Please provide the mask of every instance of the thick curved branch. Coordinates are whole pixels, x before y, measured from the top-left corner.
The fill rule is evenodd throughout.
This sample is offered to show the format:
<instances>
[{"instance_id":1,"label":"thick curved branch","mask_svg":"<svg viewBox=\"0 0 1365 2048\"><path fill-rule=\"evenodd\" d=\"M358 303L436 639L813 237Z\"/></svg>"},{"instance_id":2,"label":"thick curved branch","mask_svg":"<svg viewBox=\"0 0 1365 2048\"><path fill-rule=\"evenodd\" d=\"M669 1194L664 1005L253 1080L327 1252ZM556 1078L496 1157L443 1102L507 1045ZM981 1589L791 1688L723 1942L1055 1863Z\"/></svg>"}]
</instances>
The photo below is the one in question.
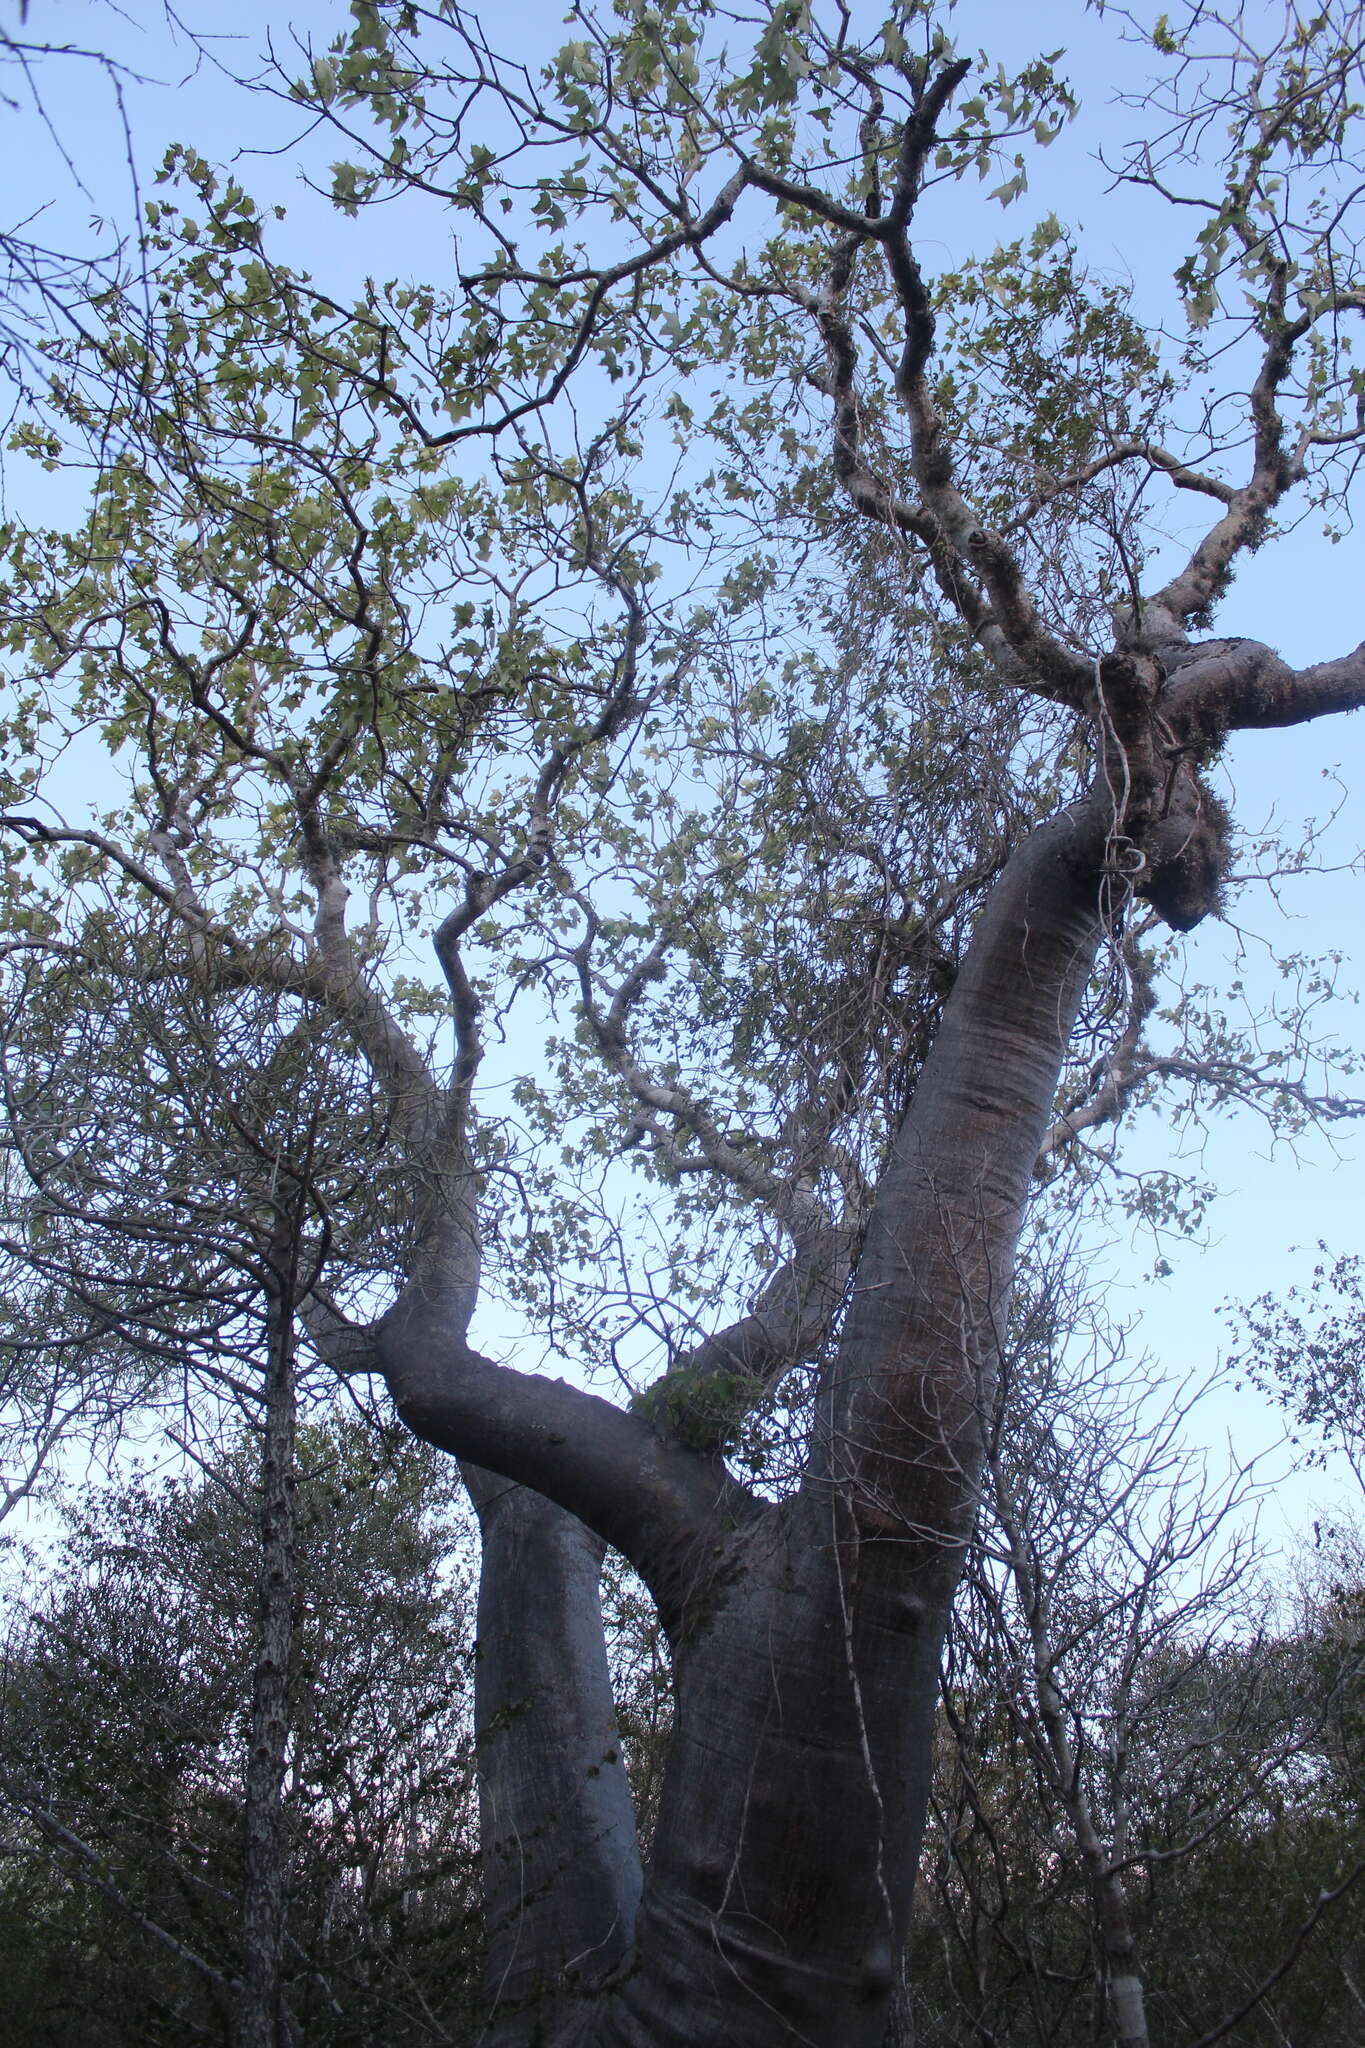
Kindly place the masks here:
<instances>
[{"instance_id":1,"label":"thick curved branch","mask_svg":"<svg viewBox=\"0 0 1365 2048\"><path fill-rule=\"evenodd\" d=\"M819 295L799 290L794 295L817 323L828 367L819 385L834 403L834 468L839 483L858 512L925 546L938 587L1008 679L1047 698L1079 706L1091 702L1091 665L1044 631L1017 560L1001 535L989 533L956 487L941 417L925 376L933 350L934 319L930 298L906 234L937 135L937 124L971 65L964 59L944 65L903 127L890 205L883 211L880 189L874 179L866 215L837 204L815 189L748 165L749 182L843 231ZM863 450L853 334L844 306L858 251L868 243L881 246L902 311L906 337L895 383L911 425L912 457L922 502L905 501L870 465Z\"/></svg>"},{"instance_id":2,"label":"thick curved branch","mask_svg":"<svg viewBox=\"0 0 1365 2048\"><path fill-rule=\"evenodd\" d=\"M372 1327L355 1323L341 1313L324 1290L316 1287L301 1295L295 1309L313 1349L324 1364L342 1379L380 1374L382 1369Z\"/></svg>"},{"instance_id":3,"label":"thick curved branch","mask_svg":"<svg viewBox=\"0 0 1365 2048\"><path fill-rule=\"evenodd\" d=\"M345 920L349 892L343 865L321 810L327 776L320 771L309 777L290 775L306 870L316 904L311 954L300 991L325 1005L350 1034L383 1092L415 1177L418 1202L417 1242L409 1270L429 1286L439 1286L466 1329L476 1304L482 1261L475 1172L468 1131L468 1095L478 1063L478 1046L462 1042L454 1082L443 1088L366 973Z\"/></svg>"},{"instance_id":4,"label":"thick curved branch","mask_svg":"<svg viewBox=\"0 0 1365 2048\"><path fill-rule=\"evenodd\" d=\"M444 1302L411 1285L373 1332L376 1355L401 1416L418 1435L468 1461L532 1488L575 1515L628 1557L649 1585L668 1626L677 1626L700 1573L716 1561L702 1552L719 1528L744 1528L762 1511L751 1495L728 1474L719 1459L663 1441L646 1420L562 1380L545 1378L496 1364L467 1346L459 1320Z\"/></svg>"},{"instance_id":5,"label":"thick curved branch","mask_svg":"<svg viewBox=\"0 0 1365 2048\"><path fill-rule=\"evenodd\" d=\"M12 831L28 845L83 846L92 849L161 904L181 917L192 915L197 922L204 916L197 908L189 914L175 885L163 882L145 864L107 835L89 830L51 824L32 815L0 813L0 829Z\"/></svg>"},{"instance_id":6,"label":"thick curved branch","mask_svg":"<svg viewBox=\"0 0 1365 2048\"><path fill-rule=\"evenodd\" d=\"M1343 656L1296 671L1271 649L1257 641L1218 641L1193 651L1180 665L1161 701L1163 715L1207 744L1215 744L1230 730L1287 727L1365 706L1365 643Z\"/></svg>"},{"instance_id":7,"label":"thick curved branch","mask_svg":"<svg viewBox=\"0 0 1365 2048\"><path fill-rule=\"evenodd\" d=\"M880 235L891 281L901 308L904 341L895 385L910 424L913 464L925 508L969 575L983 586L990 608L980 624L996 628L1024 670L1020 682L1038 694L1079 708L1091 703L1091 664L1058 641L1042 625L1016 556L1001 535L988 530L956 484L951 450L927 374L934 347L935 322L930 296L907 235L933 135L924 125L932 96L905 128L895 196ZM934 121L969 66L948 65L939 79Z\"/></svg>"},{"instance_id":8,"label":"thick curved branch","mask_svg":"<svg viewBox=\"0 0 1365 2048\"><path fill-rule=\"evenodd\" d=\"M467 1149L449 1127L448 1092L440 1086L421 1052L395 1018L381 994L365 974L345 920L349 891L342 864L315 802L300 800L299 809L305 868L316 902L311 958L297 968L292 962L284 972L295 992L331 1010L365 1058L390 1107L396 1129L410 1156L428 1176L469 1178Z\"/></svg>"},{"instance_id":9,"label":"thick curved branch","mask_svg":"<svg viewBox=\"0 0 1365 2048\"><path fill-rule=\"evenodd\" d=\"M917 1548L930 1579L954 1580L975 1510L975 1482L998 1357L1017 1239L1064 1052L1104 926L1103 867L1113 819L1113 796L1102 779L1081 802L1036 830L1013 854L982 912L876 1196L852 1298L831 1372L825 1465L813 1468L817 1486L836 1473L852 1482L859 1526Z\"/></svg>"}]
</instances>

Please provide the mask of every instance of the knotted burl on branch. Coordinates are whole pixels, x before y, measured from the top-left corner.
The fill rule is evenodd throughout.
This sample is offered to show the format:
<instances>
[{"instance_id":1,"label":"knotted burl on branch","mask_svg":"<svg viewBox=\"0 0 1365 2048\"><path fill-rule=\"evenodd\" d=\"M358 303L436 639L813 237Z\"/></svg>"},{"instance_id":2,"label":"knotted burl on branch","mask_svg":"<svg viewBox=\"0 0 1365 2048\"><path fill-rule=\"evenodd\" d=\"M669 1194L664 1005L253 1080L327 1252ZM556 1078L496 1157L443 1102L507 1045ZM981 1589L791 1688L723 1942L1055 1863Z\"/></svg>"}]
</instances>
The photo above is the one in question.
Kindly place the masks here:
<instances>
[{"instance_id":1,"label":"knotted burl on branch","mask_svg":"<svg viewBox=\"0 0 1365 2048\"><path fill-rule=\"evenodd\" d=\"M1183 704L1174 701L1169 677L1180 665L1169 652L1124 647L1096 661L1096 685L1103 769L1113 802L1112 864L1126 875L1135 894L1150 903L1169 926L1186 932L1221 907L1223 886L1230 862L1233 825L1227 806L1209 787L1204 771L1221 746L1231 720L1215 715L1201 693Z\"/></svg>"}]
</instances>

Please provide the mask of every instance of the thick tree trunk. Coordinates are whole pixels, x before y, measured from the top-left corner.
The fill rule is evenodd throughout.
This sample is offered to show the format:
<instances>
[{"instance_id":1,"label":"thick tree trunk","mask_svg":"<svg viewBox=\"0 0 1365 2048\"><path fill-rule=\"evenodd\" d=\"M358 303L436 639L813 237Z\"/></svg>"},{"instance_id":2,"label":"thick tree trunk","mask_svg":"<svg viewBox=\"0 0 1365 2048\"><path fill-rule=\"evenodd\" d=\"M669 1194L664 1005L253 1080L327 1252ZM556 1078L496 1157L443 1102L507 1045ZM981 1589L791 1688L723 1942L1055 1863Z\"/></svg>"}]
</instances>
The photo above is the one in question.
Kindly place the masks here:
<instances>
[{"instance_id":1,"label":"thick tree trunk","mask_svg":"<svg viewBox=\"0 0 1365 2048\"><path fill-rule=\"evenodd\" d=\"M1016 856L985 912L881 1187L837 1357L822 1399L823 1437L800 1497L744 1541L742 1556L694 1609L678 1651L678 1707L659 1828L640 1921L637 1969L591 2040L663 2048L773 2048L795 2042L871 2048L882 2039L906 1927L928 1801L940 1645L970 1528L1017 1236L1064 1049L1102 930L1096 873L1103 834L1098 804L1044 828Z\"/></svg>"},{"instance_id":2,"label":"thick tree trunk","mask_svg":"<svg viewBox=\"0 0 1365 2048\"><path fill-rule=\"evenodd\" d=\"M1141 1979L1134 1974L1114 1972L1109 1978L1109 1995L1115 2022L1115 2036L1120 2048L1148 2048L1149 2036L1146 2021L1144 1990Z\"/></svg>"},{"instance_id":3,"label":"thick tree trunk","mask_svg":"<svg viewBox=\"0 0 1365 2048\"><path fill-rule=\"evenodd\" d=\"M489 2048L515 2048L544 2039L608 1981L631 1953L641 1881L634 1815L616 1724L598 1593L604 1546L581 1522L532 1491L466 1465L465 1477L478 1512L483 1542L475 1694L491 2020L484 2038Z\"/></svg>"},{"instance_id":4,"label":"thick tree trunk","mask_svg":"<svg viewBox=\"0 0 1365 2048\"><path fill-rule=\"evenodd\" d=\"M484 1510L487 1574L483 1612L501 1664L492 1694L527 1710L501 1726L494 1708L481 1748L493 1858L508 1870L533 1853L534 1883L519 1880L518 1935L497 1917L508 1986L541 2003L526 2006L521 2033L556 2020L556 2048L878 2048L883 2038L911 1901L930 1784L940 1645L969 1534L1018 1233L1060 1065L1102 930L1100 869L1111 817L1104 793L1035 833L1013 858L990 898L883 1178L839 1345L819 1395L816 1444L801 1492L777 1510L746 1502L715 1467L545 1382L534 1407L518 1380L461 1352L438 1302L415 1290L380 1332L393 1391L413 1425L468 1456L494 1447L509 1476L534 1482L631 1553L659 1599L675 1641L676 1723L631 1965L619 1986L567 2013L556 1973L616 1957L628 1923L620 1872L615 1900L570 1934L573 1892L611 1901L600 1845L612 1838L600 1809L582 1798L586 1766L606 1755L592 1697L601 1627L578 1592L590 1563L546 1563L554 1512L534 1546L519 1549L534 1512L510 1493L505 1533L493 1498Z\"/></svg>"},{"instance_id":5,"label":"thick tree trunk","mask_svg":"<svg viewBox=\"0 0 1365 2048\"><path fill-rule=\"evenodd\" d=\"M259 1621L245 1790L245 1878L242 1921L242 1978L235 2035L237 2048L276 2048L284 2037L280 1977L287 1895L283 1831L283 1786L289 1725L288 1698L294 1603L293 1508L296 1409L292 1290L287 1287L271 1294L267 1322L268 1344L261 1478Z\"/></svg>"},{"instance_id":6,"label":"thick tree trunk","mask_svg":"<svg viewBox=\"0 0 1365 2048\"><path fill-rule=\"evenodd\" d=\"M727 2043L743 2048L805 2040L854 2048L881 2042L915 1865L936 1693L940 1621L833 1533L839 1509L801 1501L748 1543L742 1569L697 1622L697 1641L679 1648L677 1710L654 1854L639 1924L638 1966L593 2040L671 2048Z\"/></svg>"}]
</instances>

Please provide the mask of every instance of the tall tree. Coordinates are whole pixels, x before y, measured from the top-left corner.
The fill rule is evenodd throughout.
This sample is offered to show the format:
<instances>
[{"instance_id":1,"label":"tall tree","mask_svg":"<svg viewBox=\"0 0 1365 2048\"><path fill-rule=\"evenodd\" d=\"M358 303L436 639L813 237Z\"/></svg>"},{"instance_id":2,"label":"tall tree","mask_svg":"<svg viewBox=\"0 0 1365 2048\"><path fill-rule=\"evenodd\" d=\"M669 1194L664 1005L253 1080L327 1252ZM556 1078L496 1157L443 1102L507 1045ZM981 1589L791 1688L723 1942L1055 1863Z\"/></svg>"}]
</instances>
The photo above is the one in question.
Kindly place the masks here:
<instances>
[{"instance_id":1,"label":"tall tree","mask_svg":"<svg viewBox=\"0 0 1365 2048\"><path fill-rule=\"evenodd\" d=\"M492 2043L876 2043L904 1938L930 1784L939 1647L973 1526L1020 1228L1037 1171L1162 1071L1147 1038L1152 979L1130 952L1138 918L1188 931L1221 905L1232 827L1210 777L1230 732L1296 725L1365 703L1365 648L1308 667L1210 627L1237 569L1293 501L1345 502L1364 426L1348 331L1365 305L1351 223L1362 16L1349 4L1284 16L1263 46L1201 5L1147 39L1161 77L1117 174L1201 227L1178 276L1191 338L1172 351L1055 223L933 279L926 259L947 188L983 172L1006 203L1075 105L1050 60L1008 70L957 52L941 9L909 0L866 38L846 11L782 6L748 25L687 3L587 14L542 74L498 57L470 15L358 0L349 29L280 90L348 138L333 184L340 207L431 204L458 233L458 280L331 289L274 261L269 224L238 184L181 151L149 219L156 307L106 302L99 333L66 347L37 455L97 467L90 520L68 536L13 531L4 612L30 681L14 723L41 763L93 724L130 773L124 801L90 821L24 767L10 772L11 920L35 997L101 962L116 1017L170 984L197 990L206 1030L261 1003L299 1035L257 1085L287 1099L316 1040L351 1047L370 1170L315 1193L340 1249L298 1314L336 1371L381 1373L408 1427L463 1460L484 1536L478 1683ZM645 1580L674 1649L674 1712L658 1818L642 1872L596 1592L605 1542ZM97 1147L52 1063L10 1102L23 1163L80 1259ZM470 1326L486 1271L499 1272L555 1352L656 1380L627 1404L477 1350ZM484 1045L531 989L576 1021L509 1114L482 1114ZM190 1164L168 1183L156 1229L183 1247L186 1206L256 1199L177 1089L156 1130ZM1170 494L1208 517L1183 554L1152 552ZM623 1156L638 1169L653 1225L614 1213ZM1257 1075L1218 1041L1189 1057L1195 1076ZM426 935L445 986L423 986L411 949Z\"/></svg>"}]
</instances>

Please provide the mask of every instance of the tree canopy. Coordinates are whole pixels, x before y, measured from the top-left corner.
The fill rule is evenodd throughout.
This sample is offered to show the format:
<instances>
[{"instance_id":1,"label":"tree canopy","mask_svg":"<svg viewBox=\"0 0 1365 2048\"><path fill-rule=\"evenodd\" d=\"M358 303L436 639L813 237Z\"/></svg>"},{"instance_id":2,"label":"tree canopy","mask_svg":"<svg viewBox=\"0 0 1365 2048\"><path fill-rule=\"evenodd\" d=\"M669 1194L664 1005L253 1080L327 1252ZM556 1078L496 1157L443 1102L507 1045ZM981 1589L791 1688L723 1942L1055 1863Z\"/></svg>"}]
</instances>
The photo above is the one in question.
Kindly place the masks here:
<instances>
[{"instance_id":1,"label":"tree canopy","mask_svg":"<svg viewBox=\"0 0 1365 2048\"><path fill-rule=\"evenodd\" d=\"M1104 1170L1092 1137L1162 1087L1216 1105L1249 1098L1286 1123L1352 1113L1304 1009L1262 1036L1169 991L1181 935L1228 907L1238 836L1217 769L1230 734L1285 730L1365 703L1365 646L1312 663L1237 633L1237 575L1306 510L1347 531L1365 408L1356 356L1362 10L1105 15L1119 39L1107 177L1151 202L1175 278L1148 306L1056 212L974 254L966 193L1008 214L1077 111L1061 50L1011 66L974 49L952 8L909 0L879 23L839 6L722 12L698 1L574 11L569 40L528 62L465 9L356 1L329 42L277 57L254 82L307 125L297 149L360 235L386 212L434 254L421 276L286 262L272 201L182 143L169 153L128 261L43 348L48 380L13 445L85 492L70 521L5 526L0 621L14 683L4 753L7 1360L30 1436L188 1387L266 1418L265 1578L286 1641L293 1378L381 1381L411 1431L460 1459L483 1532L477 1687L491 2042L879 2042L898 1978L930 1794L940 1647L996 1456L1021 1228L1031 1208L1064 1214ZM617 1733L597 1587L606 1543L640 1573L674 1650L670 1751L645 1866ZM1147 2040L1141 1980L1111 1923L1128 1865L1113 1845L1094 1902L1113 2038ZM258 1696L259 1808L279 1801L287 1737L282 1672ZM497 1358L470 1336L481 1292L517 1319Z\"/></svg>"}]
</instances>

